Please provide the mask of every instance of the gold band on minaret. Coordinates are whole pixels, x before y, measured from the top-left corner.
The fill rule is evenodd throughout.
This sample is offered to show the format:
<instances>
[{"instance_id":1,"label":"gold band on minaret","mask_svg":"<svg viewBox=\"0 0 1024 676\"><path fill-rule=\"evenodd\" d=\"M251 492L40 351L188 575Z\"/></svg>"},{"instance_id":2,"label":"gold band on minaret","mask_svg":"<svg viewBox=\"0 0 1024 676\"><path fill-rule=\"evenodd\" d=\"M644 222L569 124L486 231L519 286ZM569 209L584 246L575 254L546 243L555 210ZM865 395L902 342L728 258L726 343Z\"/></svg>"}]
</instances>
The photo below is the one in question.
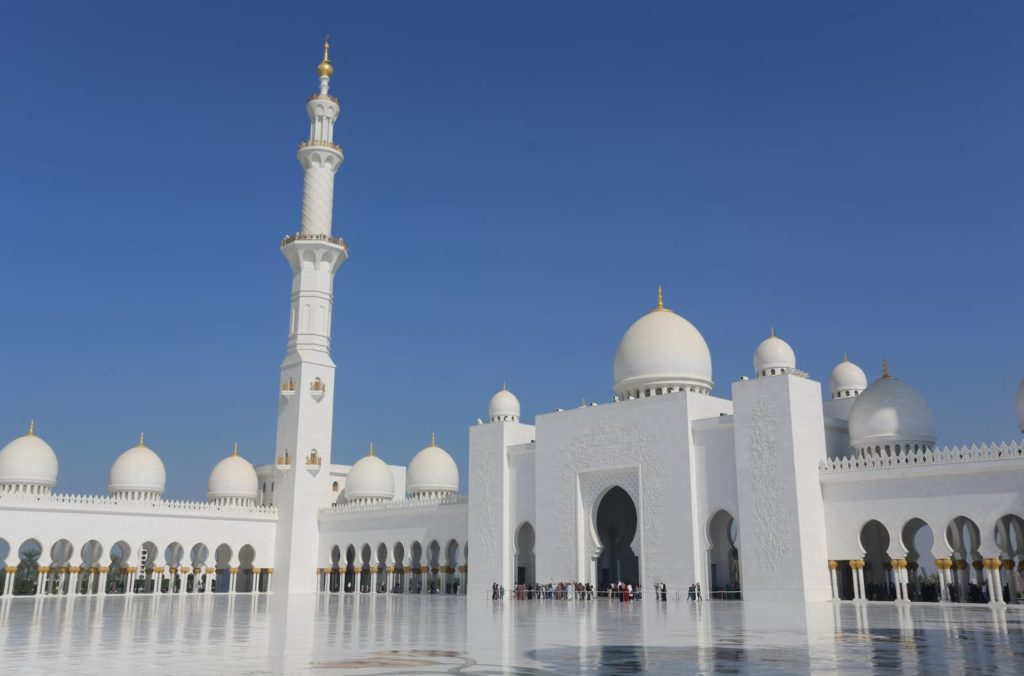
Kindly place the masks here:
<instances>
[{"instance_id":1,"label":"gold band on minaret","mask_svg":"<svg viewBox=\"0 0 1024 676\"><path fill-rule=\"evenodd\" d=\"M239 456L238 455L238 445L236 441L233 446L233 451L232 455L235 457Z\"/></svg>"},{"instance_id":2,"label":"gold band on minaret","mask_svg":"<svg viewBox=\"0 0 1024 676\"><path fill-rule=\"evenodd\" d=\"M30 436L34 436L34 419L31 419L27 435Z\"/></svg>"},{"instance_id":3,"label":"gold band on minaret","mask_svg":"<svg viewBox=\"0 0 1024 676\"><path fill-rule=\"evenodd\" d=\"M324 50L322 62L318 65L318 75L321 77L331 77L333 74L333 67L329 59L329 34L325 36L323 47Z\"/></svg>"},{"instance_id":4,"label":"gold band on minaret","mask_svg":"<svg viewBox=\"0 0 1024 676\"><path fill-rule=\"evenodd\" d=\"M372 441L369 446L369 450L368 454L371 458L375 455L373 442L372 444Z\"/></svg>"},{"instance_id":5,"label":"gold band on minaret","mask_svg":"<svg viewBox=\"0 0 1024 676\"><path fill-rule=\"evenodd\" d=\"M143 447L144 445L144 433L140 433L139 440L137 446L138 447Z\"/></svg>"},{"instance_id":6,"label":"gold band on minaret","mask_svg":"<svg viewBox=\"0 0 1024 676\"><path fill-rule=\"evenodd\" d=\"M430 446L432 447L436 447L436 437L435 433L432 432Z\"/></svg>"}]
</instances>

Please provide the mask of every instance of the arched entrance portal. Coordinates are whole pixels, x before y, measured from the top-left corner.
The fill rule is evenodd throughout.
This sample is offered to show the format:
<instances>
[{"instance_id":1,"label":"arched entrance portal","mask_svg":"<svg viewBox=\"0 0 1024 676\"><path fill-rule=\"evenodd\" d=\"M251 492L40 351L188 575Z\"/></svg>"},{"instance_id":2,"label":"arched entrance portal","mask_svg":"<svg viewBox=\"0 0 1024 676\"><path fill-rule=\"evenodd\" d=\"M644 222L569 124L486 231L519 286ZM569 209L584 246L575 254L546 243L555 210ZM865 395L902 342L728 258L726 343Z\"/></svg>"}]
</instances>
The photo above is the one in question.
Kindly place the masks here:
<instances>
[{"instance_id":1,"label":"arched entrance portal","mask_svg":"<svg viewBox=\"0 0 1024 676\"><path fill-rule=\"evenodd\" d=\"M601 548L596 560L596 579L599 588L605 588L611 584L620 582L637 586L640 580L639 567L639 559L630 547L637 530L637 512L635 504L627 492L619 486L615 486L606 492L600 501L596 514L596 529Z\"/></svg>"}]
</instances>

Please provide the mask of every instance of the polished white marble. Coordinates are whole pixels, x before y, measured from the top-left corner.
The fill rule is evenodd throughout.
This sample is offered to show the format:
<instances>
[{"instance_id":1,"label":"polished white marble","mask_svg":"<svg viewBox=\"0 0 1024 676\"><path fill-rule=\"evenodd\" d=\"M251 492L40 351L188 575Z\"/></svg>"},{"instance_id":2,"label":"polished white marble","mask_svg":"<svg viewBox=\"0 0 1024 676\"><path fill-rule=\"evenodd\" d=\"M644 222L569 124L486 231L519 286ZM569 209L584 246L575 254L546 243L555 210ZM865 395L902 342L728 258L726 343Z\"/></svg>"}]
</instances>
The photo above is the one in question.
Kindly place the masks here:
<instances>
[{"instance_id":1,"label":"polished white marble","mask_svg":"<svg viewBox=\"0 0 1024 676\"><path fill-rule=\"evenodd\" d=\"M202 596L20 597L0 599L0 674L75 674L398 674L459 672L472 674L769 673L859 673L865 671L919 673L1024 673L1024 608L971 605L870 603L774 604L672 601L665 603L530 601L494 601L447 596L340 595L210 595Z\"/></svg>"}]
</instances>

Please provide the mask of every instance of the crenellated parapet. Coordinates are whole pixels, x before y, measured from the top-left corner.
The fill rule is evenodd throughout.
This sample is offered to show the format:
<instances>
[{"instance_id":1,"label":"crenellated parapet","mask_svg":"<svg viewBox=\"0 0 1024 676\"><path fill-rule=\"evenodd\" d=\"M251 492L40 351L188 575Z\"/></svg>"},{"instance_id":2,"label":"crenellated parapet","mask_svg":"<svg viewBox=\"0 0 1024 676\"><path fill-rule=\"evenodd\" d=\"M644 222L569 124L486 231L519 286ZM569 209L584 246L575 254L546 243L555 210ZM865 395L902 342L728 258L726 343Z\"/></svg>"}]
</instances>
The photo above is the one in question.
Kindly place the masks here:
<instances>
[{"instance_id":1,"label":"crenellated parapet","mask_svg":"<svg viewBox=\"0 0 1024 676\"><path fill-rule=\"evenodd\" d=\"M320 510L321 515L337 513L403 511L439 506L468 504L468 496L463 494L455 494L428 498L422 498L364 503L346 503L331 505Z\"/></svg>"},{"instance_id":2,"label":"crenellated parapet","mask_svg":"<svg viewBox=\"0 0 1024 676\"><path fill-rule=\"evenodd\" d=\"M92 508L100 507L107 511L162 513L178 515L207 515L226 514L263 517L271 520L277 518L277 510L276 506L233 504L219 504L211 502L199 501L160 500L145 502L125 500L105 495L88 495L66 494L36 495L23 493L0 494L0 507L7 505L30 508L35 507L48 509L63 508L71 512L75 507Z\"/></svg>"},{"instance_id":3,"label":"crenellated parapet","mask_svg":"<svg viewBox=\"0 0 1024 676\"><path fill-rule=\"evenodd\" d=\"M976 463L1011 460L1024 460L1024 443L1015 441L992 444L950 447L939 449L927 448L888 454L855 454L848 456L824 460L818 465L822 474L893 469L903 469L917 467Z\"/></svg>"}]
</instances>

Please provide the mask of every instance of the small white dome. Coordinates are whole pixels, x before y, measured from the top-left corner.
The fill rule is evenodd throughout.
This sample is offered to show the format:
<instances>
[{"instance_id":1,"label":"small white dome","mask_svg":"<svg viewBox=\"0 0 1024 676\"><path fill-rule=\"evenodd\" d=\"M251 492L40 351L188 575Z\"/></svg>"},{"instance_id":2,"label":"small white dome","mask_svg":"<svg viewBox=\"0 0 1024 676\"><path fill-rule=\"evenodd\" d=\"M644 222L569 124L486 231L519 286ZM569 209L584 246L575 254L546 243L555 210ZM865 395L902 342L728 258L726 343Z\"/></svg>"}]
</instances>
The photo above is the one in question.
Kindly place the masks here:
<instances>
[{"instance_id":1,"label":"small white dome","mask_svg":"<svg viewBox=\"0 0 1024 676\"><path fill-rule=\"evenodd\" d=\"M755 377L761 377L769 375L780 375L794 371L796 367L796 359L794 351L788 343L776 336L772 328L770 336L761 342L756 349L753 358Z\"/></svg>"},{"instance_id":2,"label":"small white dome","mask_svg":"<svg viewBox=\"0 0 1024 676\"><path fill-rule=\"evenodd\" d=\"M369 453L354 464L350 470L344 488L345 499L350 502L360 500L393 500L395 491L394 478L388 466L379 458L375 456L371 445Z\"/></svg>"},{"instance_id":3,"label":"small white dome","mask_svg":"<svg viewBox=\"0 0 1024 676\"><path fill-rule=\"evenodd\" d=\"M111 468L108 489L111 496L126 493L154 494L158 497L164 492L166 477L165 467L159 456L152 450L144 445L144 439L140 436L139 444L121 453Z\"/></svg>"},{"instance_id":4,"label":"small white dome","mask_svg":"<svg viewBox=\"0 0 1024 676\"><path fill-rule=\"evenodd\" d=\"M259 480L253 466L246 460L237 454L237 445L232 455L221 460L213 469L208 479L207 498L211 501L227 499L250 500L255 501L258 493Z\"/></svg>"},{"instance_id":5,"label":"small white dome","mask_svg":"<svg viewBox=\"0 0 1024 676\"><path fill-rule=\"evenodd\" d=\"M851 409L849 421L850 445L857 450L890 447L891 452L897 444L904 448L916 446L931 447L936 441L932 412L925 399L915 389L903 382L890 376L883 362L883 377L868 386L858 397Z\"/></svg>"},{"instance_id":6,"label":"small white dome","mask_svg":"<svg viewBox=\"0 0 1024 676\"><path fill-rule=\"evenodd\" d=\"M44 440L34 434L34 422L30 427L28 434L17 438L6 445L0 452L0 485L29 485L40 486L48 490L56 484L58 469L58 462L55 452Z\"/></svg>"},{"instance_id":7,"label":"small white dome","mask_svg":"<svg viewBox=\"0 0 1024 676\"><path fill-rule=\"evenodd\" d=\"M648 389L653 396L659 388L664 392L680 389L709 393L713 387L711 357L707 344L700 332L687 320L664 307L659 289L658 306L635 322L627 331L619 343L614 363L615 393L621 399L627 399L631 395L645 396Z\"/></svg>"},{"instance_id":8,"label":"small white dome","mask_svg":"<svg viewBox=\"0 0 1024 676\"><path fill-rule=\"evenodd\" d=\"M1016 407L1019 427L1022 432L1024 432L1024 380L1022 380L1018 390L1017 403Z\"/></svg>"},{"instance_id":9,"label":"small white dome","mask_svg":"<svg viewBox=\"0 0 1024 676\"><path fill-rule=\"evenodd\" d=\"M829 378L829 389L833 399L841 399L858 396L867 386L867 377L861 368L847 359L844 354L844 360L837 364L832 371Z\"/></svg>"},{"instance_id":10,"label":"small white dome","mask_svg":"<svg viewBox=\"0 0 1024 676\"><path fill-rule=\"evenodd\" d=\"M459 473L456 464L450 455L442 448L437 446L432 437L431 445L423 449L414 456L407 469L407 477L408 491L410 495L439 492L444 493L454 493L458 491L459 483Z\"/></svg>"},{"instance_id":11,"label":"small white dome","mask_svg":"<svg viewBox=\"0 0 1024 676\"><path fill-rule=\"evenodd\" d=\"M491 422L506 421L514 422L519 420L521 410L520 403L516 396L512 393L503 385L502 389L491 398L489 406L489 418Z\"/></svg>"}]
</instances>

